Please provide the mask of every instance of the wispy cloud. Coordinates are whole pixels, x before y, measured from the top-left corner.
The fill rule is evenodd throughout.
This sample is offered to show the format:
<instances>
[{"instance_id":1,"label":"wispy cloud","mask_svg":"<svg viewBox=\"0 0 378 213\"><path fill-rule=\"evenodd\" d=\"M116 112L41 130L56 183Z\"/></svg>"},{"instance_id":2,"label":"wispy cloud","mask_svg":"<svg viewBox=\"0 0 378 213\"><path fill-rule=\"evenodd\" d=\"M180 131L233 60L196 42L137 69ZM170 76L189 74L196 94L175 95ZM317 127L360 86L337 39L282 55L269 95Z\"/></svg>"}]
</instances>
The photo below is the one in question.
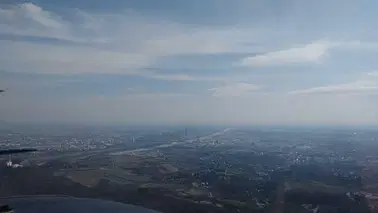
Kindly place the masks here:
<instances>
[{"instance_id":1,"label":"wispy cloud","mask_svg":"<svg viewBox=\"0 0 378 213\"><path fill-rule=\"evenodd\" d=\"M13 5L6 7L0 9L0 33L24 36L40 36L52 38L65 39L75 39L70 36L70 28L67 22L63 21L58 15L51 13L34 4L30 3L23 3L25 4Z\"/></svg>"},{"instance_id":2,"label":"wispy cloud","mask_svg":"<svg viewBox=\"0 0 378 213\"><path fill-rule=\"evenodd\" d=\"M372 71L374 72L370 72L369 71L368 76L373 77L378 77L378 71Z\"/></svg>"},{"instance_id":3,"label":"wispy cloud","mask_svg":"<svg viewBox=\"0 0 378 213\"><path fill-rule=\"evenodd\" d=\"M209 91L213 92L213 96L218 97L231 97L247 95L253 92L260 90L262 88L258 85L246 83L234 83L236 84L232 84L224 86L217 87L209 89Z\"/></svg>"},{"instance_id":4,"label":"wispy cloud","mask_svg":"<svg viewBox=\"0 0 378 213\"><path fill-rule=\"evenodd\" d=\"M357 40L346 41L342 40L338 41L331 41L324 39L322 40L318 40L300 47L296 46L291 48L269 52L244 58L239 62L239 65L250 67L255 67L272 66L292 64L307 63L317 63L319 62L329 55L329 51L336 48L346 50L378 50L378 43L374 42L364 42Z\"/></svg>"},{"instance_id":5,"label":"wispy cloud","mask_svg":"<svg viewBox=\"0 0 378 213\"><path fill-rule=\"evenodd\" d=\"M370 72L366 73L361 77L354 81L340 84L335 84L316 87L304 89L300 89L289 92L289 94L336 94L334 93L343 94L349 94L372 93L377 93L378 91L378 72L376 71L372 71L374 72Z\"/></svg>"},{"instance_id":6,"label":"wispy cloud","mask_svg":"<svg viewBox=\"0 0 378 213\"><path fill-rule=\"evenodd\" d=\"M327 42L322 41L318 41L306 45L302 47L296 47L288 49L271 52L255 56L245 58L241 61L241 65L243 66L256 67L274 65L278 65L295 63L316 62L320 60L325 57L331 45Z\"/></svg>"},{"instance_id":7,"label":"wispy cloud","mask_svg":"<svg viewBox=\"0 0 378 213\"><path fill-rule=\"evenodd\" d=\"M358 80L358 81L342 84L329 85L325 86L311 88L307 89L297 90L291 92L288 94L306 94L323 93L327 94L332 93L330 94L337 93L359 93L374 92L378 92L378 81L366 80Z\"/></svg>"},{"instance_id":8,"label":"wispy cloud","mask_svg":"<svg viewBox=\"0 0 378 213\"><path fill-rule=\"evenodd\" d=\"M25 42L18 42L0 41L0 47L5 50L0 52L2 68L9 71L18 72L51 73L67 74L78 73L120 73L131 74L136 73L138 68L142 68L152 63L153 59L143 54L119 52L99 49L91 47L73 46L67 46Z\"/></svg>"},{"instance_id":9,"label":"wispy cloud","mask_svg":"<svg viewBox=\"0 0 378 213\"><path fill-rule=\"evenodd\" d=\"M43 10L39 7L31 3L26 3L16 6L13 11L11 9L9 12L10 17L15 16L17 16L14 18L20 18L19 14L20 15L24 14L23 18L30 18L30 19L44 27L49 28L61 29L64 26L57 19L53 17L51 13L48 12Z\"/></svg>"},{"instance_id":10,"label":"wispy cloud","mask_svg":"<svg viewBox=\"0 0 378 213\"><path fill-rule=\"evenodd\" d=\"M70 45L59 44L52 42L11 41L0 41L0 48L7 51L0 52L2 68L9 71L20 72L55 73L63 74L86 73L110 73L140 75L146 77L163 80L203 80L208 81L216 78L207 78L193 77L186 75L164 75L157 73L146 73L143 69L149 67L161 58L178 55L193 54L212 54L249 51L242 44L251 40L252 33L248 31L241 32L231 29L209 29L187 26L167 21L143 17L134 12L116 13L112 14L90 13L80 10L72 10L62 15L46 10L37 5L28 3L0 8L0 34L6 35L29 36L36 36L42 39L51 38L74 43Z\"/></svg>"},{"instance_id":11,"label":"wispy cloud","mask_svg":"<svg viewBox=\"0 0 378 213\"><path fill-rule=\"evenodd\" d=\"M187 54L200 53L219 53L228 52L251 51L244 49L242 44L246 42L251 42L254 32L246 30L201 28L194 26L188 26L161 19L156 19L142 16L132 10L128 10L121 13L92 13L77 9L71 10L63 15L48 11L37 5L30 3L25 3L1 8L0 9L0 33L25 36L36 36L68 40L76 42L93 43L101 43L106 44L118 50L129 51L137 51L147 54L160 56L165 55Z\"/></svg>"},{"instance_id":12,"label":"wispy cloud","mask_svg":"<svg viewBox=\"0 0 378 213\"><path fill-rule=\"evenodd\" d=\"M162 74L150 73L146 72L148 73L139 73L140 76L144 76L150 78L161 80L174 81L203 81L226 82L230 80L229 78L225 78L213 76L213 77L198 76L182 74Z\"/></svg>"}]
</instances>

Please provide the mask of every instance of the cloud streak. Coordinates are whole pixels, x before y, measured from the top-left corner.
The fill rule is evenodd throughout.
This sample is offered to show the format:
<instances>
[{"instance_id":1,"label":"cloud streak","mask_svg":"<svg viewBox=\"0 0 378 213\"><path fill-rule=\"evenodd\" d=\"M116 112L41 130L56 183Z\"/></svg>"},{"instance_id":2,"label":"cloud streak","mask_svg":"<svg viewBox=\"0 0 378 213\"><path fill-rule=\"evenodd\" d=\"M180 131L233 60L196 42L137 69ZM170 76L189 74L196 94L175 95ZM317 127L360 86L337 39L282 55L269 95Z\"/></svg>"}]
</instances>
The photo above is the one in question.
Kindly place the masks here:
<instances>
[{"instance_id":1,"label":"cloud streak","mask_svg":"<svg viewBox=\"0 0 378 213\"><path fill-rule=\"evenodd\" d=\"M37 43L0 41L0 46L6 50L0 53L1 57L0 61L3 69L14 72L51 73L65 74L80 73L119 73L132 74L136 73L137 69L144 67L152 63L153 59L141 54L127 53L104 50L91 47L54 45Z\"/></svg>"},{"instance_id":2,"label":"cloud streak","mask_svg":"<svg viewBox=\"0 0 378 213\"><path fill-rule=\"evenodd\" d=\"M370 78L371 79L366 78L365 79L357 80L356 81L342 84L338 84L316 87L315 87L307 89L302 89L289 92L289 94L304 94L302 95L309 94L351 94L370 93L374 93L378 92L378 79ZM373 73L368 73L367 76L375 76L375 72L371 72Z\"/></svg>"},{"instance_id":3,"label":"cloud streak","mask_svg":"<svg viewBox=\"0 0 378 213\"><path fill-rule=\"evenodd\" d=\"M373 71L375 72L370 72L369 71L368 76L373 77L378 77L378 71Z\"/></svg>"},{"instance_id":4,"label":"cloud streak","mask_svg":"<svg viewBox=\"0 0 378 213\"><path fill-rule=\"evenodd\" d=\"M296 47L284 50L281 50L245 58L241 62L241 66L256 67L275 65L281 65L297 63L311 63L319 61L326 56L331 45L326 42L318 41L306 45L302 47Z\"/></svg>"},{"instance_id":5,"label":"cloud streak","mask_svg":"<svg viewBox=\"0 0 378 213\"><path fill-rule=\"evenodd\" d=\"M215 97L231 97L244 96L252 93L261 89L261 87L257 85L246 83L234 83L236 84L231 84L224 86L217 87L209 89L213 94L211 94Z\"/></svg>"},{"instance_id":6,"label":"cloud streak","mask_svg":"<svg viewBox=\"0 0 378 213\"><path fill-rule=\"evenodd\" d=\"M167 21L147 18L130 11L123 14L96 14L78 10L70 11L71 17L63 16L45 10L37 5L28 3L0 8L0 34L6 35L31 36L40 37L40 42L26 41L0 41L0 48L8 51L2 51L0 60L4 70L15 72L54 73L60 74L93 73L137 75L163 80L193 81L197 80L208 81L213 78L203 78L180 75L164 75L157 73L148 73L142 70L149 67L162 58L179 55L202 54L214 54L249 51L241 45L250 39L251 32L241 32L230 29L206 29L194 27L190 27ZM71 44L63 44L52 41L43 43L44 39L56 39L74 43Z\"/></svg>"},{"instance_id":7,"label":"cloud streak","mask_svg":"<svg viewBox=\"0 0 378 213\"><path fill-rule=\"evenodd\" d=\"M371 82L353 82L355 83L341 84L337 85L333 85L318 87L290 92L290 94L305 94L324 93L351 93L372 92L378 92L378 85L370 83Z\"/></svg>"},{"instance_id":8,"label":"cloud streak","mask_svg":"<svg viewBox=\"0 0 378 213\"><path fill-rule=\"evenodd\" d=\"M70 34L70 28L69 23L64 21L57 15L49 12L34 4L30 3L23 3L25 4L14 5L2 8L0 8L0 33L5 34L17 35L22 36L37 36L60 39L75 40Z\"/></svg>"}]
</instances>

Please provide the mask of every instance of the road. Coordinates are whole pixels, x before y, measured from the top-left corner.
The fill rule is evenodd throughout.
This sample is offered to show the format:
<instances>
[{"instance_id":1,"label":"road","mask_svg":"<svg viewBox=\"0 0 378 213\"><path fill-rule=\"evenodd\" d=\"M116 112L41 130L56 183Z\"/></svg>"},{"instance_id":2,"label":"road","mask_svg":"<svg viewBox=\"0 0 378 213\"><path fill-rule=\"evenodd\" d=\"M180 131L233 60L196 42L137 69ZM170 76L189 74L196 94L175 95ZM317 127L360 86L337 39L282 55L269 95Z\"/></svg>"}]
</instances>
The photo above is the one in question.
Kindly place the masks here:
<instances>
[{"instance_id":1,"label":"road","mask_svg":"<svg viewBox=\"0 0 378 213\"><path fill-rule=\"evenodd\" d=\"M285 184L281 185L281 183L277 188L277 190L276 199L271 212L274 213L283 213L284 211L285 202L284 204L285 197Z\"/></svg>"}]
</instances>

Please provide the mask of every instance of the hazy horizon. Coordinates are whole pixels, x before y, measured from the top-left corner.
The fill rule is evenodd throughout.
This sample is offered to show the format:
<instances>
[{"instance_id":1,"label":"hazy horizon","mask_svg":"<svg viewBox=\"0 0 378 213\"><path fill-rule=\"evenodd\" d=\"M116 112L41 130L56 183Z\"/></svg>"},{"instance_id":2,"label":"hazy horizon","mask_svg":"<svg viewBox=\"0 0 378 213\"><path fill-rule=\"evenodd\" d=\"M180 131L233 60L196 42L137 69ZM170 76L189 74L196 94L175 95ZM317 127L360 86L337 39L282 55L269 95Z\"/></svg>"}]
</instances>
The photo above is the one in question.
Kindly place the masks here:
<instances>
[{"instance_id":1,"label":"hazy horizon","mask_svg":"<svg viewBox=\"0 0 378 213\"><path fill-rule=\"evenodd\" d=\"M213 124L190 124L186 123L166 124L151 123L147 124L114 123L92 123L54 122L12 122L0 121L0 128L5 127L19 127L32 128L45 127L60 128L64 127L71 128L81 127L86 128L113 128L117 129L122 128L141 129L145 128L160 129L162 128L167 130L171 129L182 130L187 129L208 128L223 129L227 128L236 129L267 129L272 130L276 129L291 130L317 130L315 129L324 130L330 130L334 129L345 130L375 130L378 126L374 124L370 125L354 125L344 124L346 125L339 124L334 125L324 124L221 124L217 123Z\"/></svg>"}]
</instances>

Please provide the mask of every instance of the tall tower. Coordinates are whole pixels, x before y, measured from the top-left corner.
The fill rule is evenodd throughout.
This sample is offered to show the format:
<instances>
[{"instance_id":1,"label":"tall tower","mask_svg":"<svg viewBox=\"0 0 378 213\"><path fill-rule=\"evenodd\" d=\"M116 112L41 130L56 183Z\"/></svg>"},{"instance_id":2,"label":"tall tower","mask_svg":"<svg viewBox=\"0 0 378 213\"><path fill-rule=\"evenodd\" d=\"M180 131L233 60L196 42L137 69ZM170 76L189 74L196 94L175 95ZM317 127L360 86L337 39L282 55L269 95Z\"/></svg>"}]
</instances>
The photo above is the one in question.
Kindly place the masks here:
<instances>
[{"instance_id":1,"label":"tall tower","mask_svg":"<svg viewBox=\"0 0 378 213\"><path fill-rule=\"evenodd\" d=\"M12 163L13 164L11 160L11 155L9 155L8 160L6 163L7 168L8 167L12 167Z\"/></svg>"},{"instance_id":2,"label":"tall tower","mask_svg":"<svg viewBox=\"0 0 378 213\"><path fill-rule=\"evenodd\" d=\"M187 128L185 128L185 137L187 137Z\"/></svg>"}]
</instances>

